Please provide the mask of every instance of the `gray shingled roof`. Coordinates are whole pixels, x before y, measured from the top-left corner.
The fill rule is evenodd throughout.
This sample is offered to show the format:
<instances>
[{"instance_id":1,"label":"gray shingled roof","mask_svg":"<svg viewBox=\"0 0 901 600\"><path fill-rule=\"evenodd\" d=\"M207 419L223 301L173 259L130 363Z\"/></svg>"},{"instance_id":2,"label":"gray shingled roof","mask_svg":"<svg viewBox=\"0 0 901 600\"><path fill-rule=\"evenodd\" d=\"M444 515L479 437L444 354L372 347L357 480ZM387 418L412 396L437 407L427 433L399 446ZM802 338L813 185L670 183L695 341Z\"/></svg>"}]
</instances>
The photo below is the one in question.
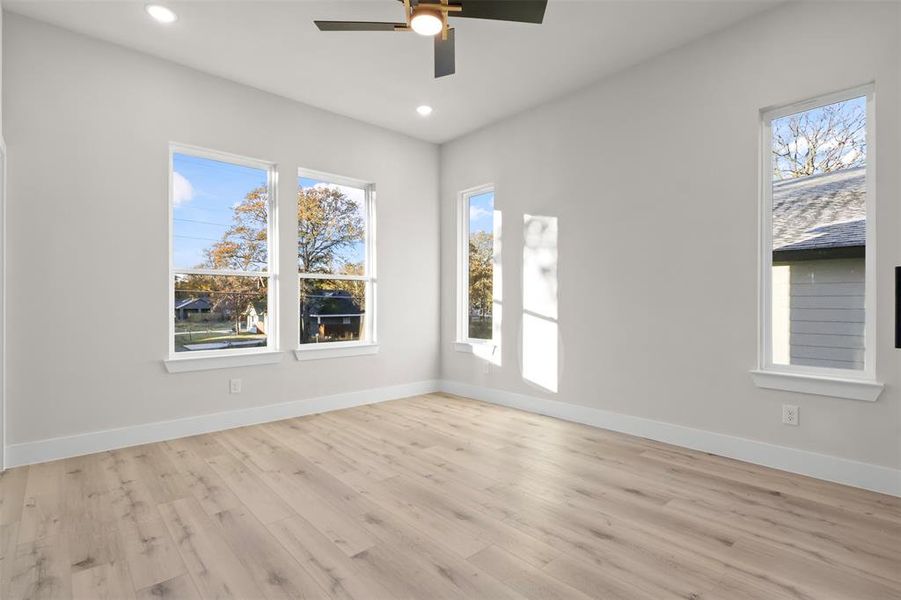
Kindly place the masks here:
<instances>
[{"instance_id":1,"label":"gray shingled roof","mask_svg":"<svg viewBox=\"0 0 901 600\"><path fill-rule=\"evenodd\" d=\"M784 180L773 184L773 250L786 251L856 247L865 245L866 193L865 167L800 178Z\"/></svg>"},{"instance_id":2,"label":"gray shingled roof","mask_svg":"<svg viewBox=\"0 0 901 600\"><path fill-rule=\"evenodd\" d=\"M181 300L177 300L175 306L175 310L208 310L211 308L211 304L208 298L204 297L198 298L189 298Z\"/></svg>"}]
</instances>

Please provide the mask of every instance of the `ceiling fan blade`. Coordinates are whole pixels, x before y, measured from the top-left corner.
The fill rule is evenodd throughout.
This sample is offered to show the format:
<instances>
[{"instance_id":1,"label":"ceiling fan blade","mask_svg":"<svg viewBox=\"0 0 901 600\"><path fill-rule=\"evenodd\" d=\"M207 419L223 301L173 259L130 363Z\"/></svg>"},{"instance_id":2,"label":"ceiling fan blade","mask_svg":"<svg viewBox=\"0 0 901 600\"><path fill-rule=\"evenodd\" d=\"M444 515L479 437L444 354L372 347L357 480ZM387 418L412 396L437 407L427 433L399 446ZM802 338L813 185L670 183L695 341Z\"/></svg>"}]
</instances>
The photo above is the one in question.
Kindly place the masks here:
<instances>
[{"instance_id":1,"label":"ceiling fan blade","mask_svg":"<svg viewBox=\"0 0 901 600\"><path fill-rule=\"evenodd\" d=\"M450 28L447 33L447 38L445 41L439 33L434 38L434 63L435 79L456 73L455 72L455 32L453 28Z\"/></svg>"},{"instance_id":2,"label":"ceiling fan blade","mask_svg":"<svg viewBox=\"0 0 901 600\"><path fill-rule=\"evenodd\" d=\"M321 31L395 31L397 27L406 27L406 23L376 22L335 21L318 21L313 21Z\"/></svg>"},{"instance_id":3,"label":"ceiling fan blade","mask_svg":"<svg viewBox=\"0 0 901 600\"><path fill-rule=\"evenodd\" d=\"M543 20L548 0L461 0L462 11L449 13L450 17L477 18L541 24Z\"/></svg>"}]
</instances>

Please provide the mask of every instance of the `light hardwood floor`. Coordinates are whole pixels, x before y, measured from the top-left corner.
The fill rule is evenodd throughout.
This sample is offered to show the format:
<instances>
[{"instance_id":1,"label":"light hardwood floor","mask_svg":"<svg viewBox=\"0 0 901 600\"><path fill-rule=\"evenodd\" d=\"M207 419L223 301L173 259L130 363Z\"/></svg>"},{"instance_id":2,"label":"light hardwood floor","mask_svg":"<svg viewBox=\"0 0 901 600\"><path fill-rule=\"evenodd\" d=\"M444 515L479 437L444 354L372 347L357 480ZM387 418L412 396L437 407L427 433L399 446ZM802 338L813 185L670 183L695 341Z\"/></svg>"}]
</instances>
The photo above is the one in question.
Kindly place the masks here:
<instances>
[{"instance_id":1,"label":"light hardwood floor","mask_svg":"<svg viewBox=\"0 0 901 600\"><path fill-rule=\"evenodd\" d=\"M901 500L536 415L444 395L431 395L9 470L0 476L0 598L248 598L439 598L768 599L901 599Z\"/></svg>"}]
</instances>

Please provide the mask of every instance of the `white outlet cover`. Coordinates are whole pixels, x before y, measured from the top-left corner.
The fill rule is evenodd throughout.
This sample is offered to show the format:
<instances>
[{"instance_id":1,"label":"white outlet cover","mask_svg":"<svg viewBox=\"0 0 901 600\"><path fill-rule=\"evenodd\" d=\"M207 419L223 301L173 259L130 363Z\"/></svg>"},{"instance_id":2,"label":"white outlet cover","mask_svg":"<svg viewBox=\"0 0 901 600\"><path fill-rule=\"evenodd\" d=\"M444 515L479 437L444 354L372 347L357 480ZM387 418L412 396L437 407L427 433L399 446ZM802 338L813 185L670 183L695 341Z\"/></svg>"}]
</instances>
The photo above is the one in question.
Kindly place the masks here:
<instances>
[{"instance_id":1,"label":"white outlet cover","mask_svg":"<svg viewBox=\"0 0 901 600\"><path fill-rule=\"evenodd\" d=\"M797 426L799 423L799 407L796 405L789 405L787 404L782 406L782 422L788 425Z\"/></svg>"},{"instance_id":2,"label":"white outlet cover","mask_svg":"<svg viewBox=\"0 0 901 600\"><path fill-rule=\"evenodd\" d=\"M237 394L241 393L242 389L242 379L231 379L229 382L230 393Z\"/></svg>"}]
</instances>

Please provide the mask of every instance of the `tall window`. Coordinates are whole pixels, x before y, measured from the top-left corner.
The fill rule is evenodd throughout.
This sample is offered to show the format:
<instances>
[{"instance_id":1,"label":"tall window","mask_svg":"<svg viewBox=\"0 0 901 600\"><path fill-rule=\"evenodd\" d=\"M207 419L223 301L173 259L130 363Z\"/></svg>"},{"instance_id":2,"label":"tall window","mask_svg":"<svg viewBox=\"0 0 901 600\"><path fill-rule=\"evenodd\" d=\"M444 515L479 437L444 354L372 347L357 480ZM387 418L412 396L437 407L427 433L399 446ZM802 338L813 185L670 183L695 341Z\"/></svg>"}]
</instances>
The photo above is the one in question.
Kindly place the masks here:
<instances>
[{"instance_id":1,"label":"tall window","mask_svg":"<svg viewBox=\"0 0 901 600\"><path fill-rule=\"evenodd\" d=\"M764 162L763 267L761 364L764 368L803 373L867 377L873 376L872 344L875 326L871 207L873 203L872 145L868 143L868 125L871 120L872 89L867 87L771 111L764 115Z\"/></svg>"},{"instance_id":2,"label":"tall window","mask_svg":"<svg viewBox=\"0 0 901 600\"><path fill-rule=\"evenodd\" d=\"M460 255L459 314L458 341L481 343L499 341L500 294L499 245L500 216L494 209L494 191L492 187L487 186L463 192L460 197Z\"/></svg>"},{"instance_id":3,"label":"tall window","mask_svg":"<svg viewBox=\"0 0 901 600\"><path fill-rule=\"evenodd\" d=\"M298 182L298 270L300 281L300 324L299 341L302 346L328 344L333 347L375 343L374 302L375 273L374 248L374 186L350 179L301 170Z\"/></svg>"},{"instance_id":4,"label":"tall window","mask_svg":"<svg viewBox=\"0 0 901 600\"><path fill-rule=\"evenodd\" d=\"M270 246L273 236L274 181L275 171L273 164L211 151L172 145L170 149L170 193L171 233L170 354L191 353L216 355L224 353L251 352L268 347L272 342L272 331L274 326L273 259Z\"/></svg>"}]
</instances>

